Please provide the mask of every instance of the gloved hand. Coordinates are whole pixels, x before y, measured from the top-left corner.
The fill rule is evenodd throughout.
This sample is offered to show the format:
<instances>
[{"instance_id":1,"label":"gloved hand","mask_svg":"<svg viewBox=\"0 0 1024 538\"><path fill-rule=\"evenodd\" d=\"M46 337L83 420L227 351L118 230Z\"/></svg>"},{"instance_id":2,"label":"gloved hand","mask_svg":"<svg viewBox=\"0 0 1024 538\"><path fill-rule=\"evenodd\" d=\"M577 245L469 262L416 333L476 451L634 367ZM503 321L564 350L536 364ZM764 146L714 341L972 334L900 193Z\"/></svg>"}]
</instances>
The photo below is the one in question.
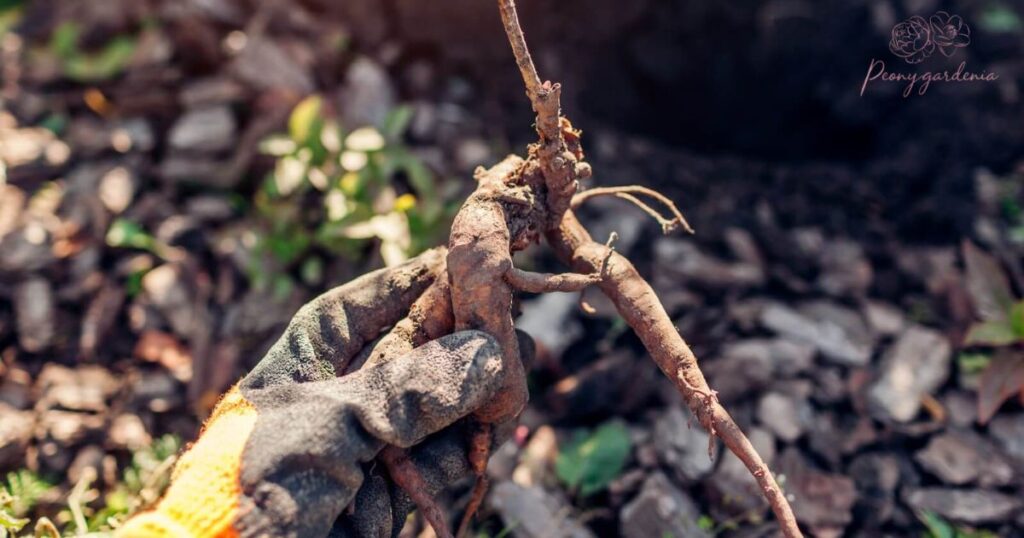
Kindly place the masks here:
<instances>
[{"instance_id":1,"label":"gloved hand","mask_svg":"<svg viewBox=\"0 0 1024 538\"><path fill-rule=\"evenodd\" d=\"M392 485L381 467L369 463L386 444L413 448L411 457L433 494L468 473L466 438L459 425L419 443L479 408L498 388L502 370L499 347L488 334L468 330L439 338L395 359L373 364L338 378L365 345L401 318L441 270L444 250L432 250L398 267L373 272L324 294L302 308L263 360L216 405L199 438L179 460L167 493L155 509L133 517L114 534L119 537L262 536L385 536L397 534L412 506L407 496Z\"/></svg>"}]
</instances>

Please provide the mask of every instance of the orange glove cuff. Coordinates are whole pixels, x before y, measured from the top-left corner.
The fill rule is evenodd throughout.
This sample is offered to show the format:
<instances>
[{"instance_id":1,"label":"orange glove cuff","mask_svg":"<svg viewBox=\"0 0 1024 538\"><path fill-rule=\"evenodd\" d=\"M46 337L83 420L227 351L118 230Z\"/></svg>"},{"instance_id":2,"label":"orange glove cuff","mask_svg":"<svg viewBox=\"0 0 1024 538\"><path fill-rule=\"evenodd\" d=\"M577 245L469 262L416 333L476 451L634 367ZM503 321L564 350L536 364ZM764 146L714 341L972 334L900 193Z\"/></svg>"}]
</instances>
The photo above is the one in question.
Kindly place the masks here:
<instances>
[{"instance_id":1,"label":"orange glove cuff","mask_svg":"<svg viewBox=\"0 0 1024 538\"><path fill-rule=\"evenodd\" d=\"M241 394L236 386L225 394L205 424L198 440L182 455L173 472L171 486L155 509L135 515L114 533L116 538L187 538L238 537L233 525L238 511L241 493L240 472L242 452L256 422L256 410Z\"/></svg>"}]
</instances>

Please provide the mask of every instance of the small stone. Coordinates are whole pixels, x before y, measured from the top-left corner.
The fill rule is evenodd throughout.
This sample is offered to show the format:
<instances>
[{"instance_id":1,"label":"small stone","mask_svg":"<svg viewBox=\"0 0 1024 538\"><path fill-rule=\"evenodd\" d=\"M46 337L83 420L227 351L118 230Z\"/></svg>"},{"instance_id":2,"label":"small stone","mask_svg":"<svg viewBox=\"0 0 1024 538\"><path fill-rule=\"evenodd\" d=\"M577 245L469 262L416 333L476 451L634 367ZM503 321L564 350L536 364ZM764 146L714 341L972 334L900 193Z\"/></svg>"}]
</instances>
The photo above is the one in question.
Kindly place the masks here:
<instances>
[{"instance_id":1,"label":"small stone","mask_svg":"<svg viewBox=\"0 0 1024 538\"><path fill-rule=\"evenodd\" d=\"M995 448L988 440L973 432L966 430L952 430L931 438L927 446L916 453L914 458L917 463L947 484L958 485L977 483L983 487L1008 485L1014 478L1014 469L997 452Z\"/></svg>"},{"instance_id":2,"label":"small stone","mask_svg":"<svg viewBox=\"0 0 1024 538\"><path fill-rule=\"evenodd\" d=\"M57 408L85 413L102 413L108 408L107 403L120 386L118 380L107 370L99 366L85 365L73 369L54 364L47 364L38 377L35 385L41 396L37 402L37 409L43 410L51 408Z\"/></svg>"},{"instance_id":3,"label":"small stone","mask_svg":"<svg viewBox=\"0 0 1024 538\"><path fill-rule=\"evenodd\" d=\"M995 417L989 425L989 431L991 435L1006 453L1017 460L1020 464L1024 465L1024 414L1008 415L1010 414L1000 414Z\"/></svg>"},{"instance_id":4,"label":"small stone","mask_svg":"<svg viewBox=\"0 0 1024 538\"><path fill-rule=\"evenodd\" d=\"M655 421L653 433L653 444L659 459L664 466L674 471L678 480L683 483L691 483L702 479L712 471L715 462L709 453L709 435L697 423L690 412L678 406L671 406Z\"/></svg>"},{"instance_id":5,"label":"small stone","mask_svg":"<svg viewBox=\"0 0 1024 538\"><path fill-rule=\"evenodd\" d=\"M864 316L872 330L881 335L890 336L899 333L904 327L906 323L905 317L899 309L891 305L876 301L867 301L863 308Z\"/></svg>"},{"instance_id":6,"label":"small stone","mask_svg":"<svg viewBox=\"0 0 1024 538\"><path fill-rule=\"evenodd\" d=\"M171 325L176 334L184 336L190 335L196 321L190 289L183 279L182 270L175 265L164 264L146 273L142 280L142 290Z\"/></svg>"},{"instance_id":7,"label":"small stone","mask_svg":"<svg viewBox=\"0 0 1024 538\"><path fill-rule=\"evenodd\" d=\"M472 171L478 166L490 165L493 158L490 146L483 140L479 138L468 138L457 142L454 152L456 166L461 170L466 171Z\"/></svg>"},{"instance_id":8,"label":"small stone","mask_svg":"<svg viewBox=\"0 0 1024 538\"><path fill-rule=\"evenodd\" d=\"M892 454L870 453L857 456L850 464L846 474L853 478L860 494L859 504L867 509L859 511L867 520L863 522L871 527L881 526L891 518L895 509L895 500L896 490L900 483L901 474L899 461Z\"/></svg>"},{"instance_id":9,"label":"small stone","mask_svg":"<svg viewBox=\"0 0 1024 538\"><path fill-rule=\"evenodd\" d=\"M516 324L518 328L526 332L555 358L560 358L565 350L582 335L582 327L575 313L578 307L578 297L572 294L558 293L541 294L534 299L523 302L522 313Z\"/></svg>"},{"instance_id":10,"label":"small stone","mask_svg":"<svg viewBox=\"0 0 1024 538\"><path fill-rule=\"evenodd\" d=\"M39 420L37 438L52 440L61 448L67 448L83 440L88 433L102 429L104 419L99 415L50 409L41 413Z\"/></svg>"},{"instance_id":11,"label":"small stone","mask_svg":"<svg viewBox=\"0 0 1024 538\"><path fill-rule=\"evenodd\" d=\"M24 208L27 197L25 193L20 189L11 185L4 184L0 184L0 241L9 233L15 230L21 219L21 215Z\"/></svg>"},{"instance_id":12,"label":"small stone","mask_svg":"<svg viewBox=\"0 0 1024 538\"><path fill-rule=\"evenodd\" d=\"M807 439L811 450L834 468L838 468L843 456L855 453L862 447L878 441L878 435L871 420L865 417L859 417L849 414L837 414L828 411L824 411L814 416Z\"/></svg>"},{"instance_id":13,"label":"small stone","mask_svg":"<svg viewBox=\"0 0 1024 538\"><path fill-rule=\"evenodd\" d=\"M32 412L21 411L4 403L0 402L0 468L20 467L24 462L25 452L32 437L34 421Z\"/></svg>"},{"instance_id":14,"label":"small stone","mask_svg":"<svg viewBox=\"0 0 1024 538\"><path fill-rule=\"evenodd\" d=\"M33 277L18 284L14 291L14 301L19 342L21 348L30 353L37 353L45 350L51 346L55 333L54 317L55 301L52 289L48 280L40 277Z\"/></svg>"},{"instance_id":15,"label":"small stone","mask_svg":"<svg viewBox=\"0 0 1024 538\"><path fill-rule=\"evenodd\" d=\"M724 238L726 243L734 256L739 260L754 266L763 268L764 260L762 255L752 235L745 229L733 227L729 227L724 232Z\"/></svg>"},{"instance_id":16,"label":"small stone","mask_svg":"<svg viewBox=\"0 0 1024 538\"><path fill-rule=\"evenodd\" d=\"M43 227L34 222L24 226L19 227L3 236L0 240L0 273L6 273L25 274L41 270L54 261L54 257L48 235Z\"/></svg>"},{"instance_id":17,"label":"small stone","mask_svg":"<svg viewBox=\"0 0 1024 538\"><path fill-rule=\"evenodd\" d=\"M685 493L674 486L664 474L657 472L648 477L637 497L624 506L620 515L620 534L626 538L640 538L673 536L680 537L709 538L713 535L699 526L698 521L700 514L698 507Z\"/></svg>"},{"instance_id":18,"label":"small stone","mask_svg":"<svg viewBox=\"0 0 1024 538\"><path fill-rule=\"evenodd\" d=\"M767 339L755 338L730 343L725 345L722 351L722 356L730 358L743 358L751 363L758 363L763 365L759 370L769 369L775 374L771 377L793 377L808 370L812 366L815 352L815 347L807 343L783 338L777 338Z\"/></svg>"},{"instance_id":19,"label":"small stone","mask_svg":"<svg viewBox=\"0 0 1024 538\"><path fill-rule=\"evenodd\" d=\"M115 126L115 129L111 136L113 146L118 138L122 140L120 148L129 151L135 151L146 152L152 150L155 145L155 136L151 126L145 118L131 118ZM127 141L126 145L123 141Z\"/></svg>"},{"instance_id":20,"label":"small stone","mask_svg":"<svg viewBox=\"0 0 1024 538\"><path fill-rule=\"evenodd\" d=\"M665 277L681 279L689 284L717 289L754 287L759 286L766 280L763 268L749 263L741 262L730 263L702 252L692 240L661 238L654 243L655 270Z\"/></svg>"},{"instance_id":21,"label":"small stone","mask_svg":"<svg viewBox=\"0 0 1024 538\"><path fill-rule=\"evenodd\" d=\"M1024 501L1016 497L991 491L975 489L971 490L931 487L929 488L907 488L902 493L903 500L914 509L931 511L943 517L960 523L973 524L995 523L1010 520L1024 508Z\"/></svg>"},{"instance_id":22,"label":"small stone","mask_svg":"<svg viewBox=\"0 0 1024 538\"><path fill-rule=\"evenodd\" d=\"M873 351L874 341L867 329L866 325L856 312L831 303L814 302L803 306L799 312L779 303L773 303L766 306L761 315L761 323L767 328L791 339L813 345L827 358L838 364L849 366L863 366L867 364Z\"/></svg>"},{"instance_id":23,"label":"small stone","mask_svg":"<svg viewBox=\"0 0 1024 538\"><path fill-rule=\"evenodd\" d=\"M179 118L169 132L169 141L172 148L178 150L205 153L214 153L231 148L235 145L236 123L233 115L227 106L215 106L188 111Z\"/></svg>"},{"instance_id":24,"label":"small stone","mask_svg":"<svg viewBox=\"0 0 1024 538\"><path fill-rule=\"evenodd\" d=\"M88 445L78 451L75 457L69 465L67 472L69 482L76 485L86 474L90 474L94 478L101 475L102 468L105 455L104 451L99 447L95 445Z\"/></svg>"},{"instance_id":25,"label":"small stone","mask_svg":"<svg viewBox=\"0 0 1024 538\"><path fill-rule=\"evenodd\" d=\"M790 395L777 392L769 392L762 397L758 405L757 412L758 421L770 430L778 438L784 441L791 442L795 441L802 436L813 418L813 410L807 400Z\"/></svg>"},{"instance_id":26,"label":"small stone","mask_svg":"<svg viewBox=\"0 0 1024 538\"><path fill-rule=\"evenodd\" d=\"M512 529L513 536L520 538L594 538L593 532L567 515L570 511L565 501L547 492L539 486L524 487L512 482L501 482L495 486L488 497L490 506L500 515L506 526Z\"/></svg>"},{"instance_id":27,"label":"small stone","mask_svg":"<svg viewBox=\"0 0 1024 538\"><path fill-rule=\"evenodd\" d=\"M785 475L785 492L792 497L791 504L798 521L813 527L844 527L852 522L852 508L858 497L853 480L844 476L826 473L812 467L800 454L798 450L791 447L783 452L776 467Z\"/></svg>"},{"instance_id":28,"label":"small stone","mask_svg":"<svg viewBox=\"0 0 1024 538\"><path fill-rule=\"evenodd\" d=\"M768 346L777 374L782 377L794 377L811 369L816 351L814 346L804 342L783 338L769 339Z\"/></svg>"},{"instance_id":29,"label":"small stone","mask_svg":"<svg viewBox=\"0 0 1024 538\"><path fill-rule=\"evenodd\" d=\"M765 340L743 341L728 345L723 348L721 357L714 358L701 365L710 386L715 388L722 403L734 402L766 387L774 377L774 368L772 363L771 352L765 344Z\"/></svg>"},{"instance_id":30,"label":"small stone","mask_svg":"<svg viewBox=\"0 0 1024 538\"><path fill-rule=\"evenodd\" d=\"M143 374L132 386L132 393L134 400L138 406L145 408L155 413L165 413L181 405L183 401L181 386L169 373L163 371Z\"/></svg>"},{"instance_id":31,"label":"small stone","mask_svg":"<svg viewBox=\"0 0 1024 538\"><path fill-rule=\"evenodd\" d=\"M28 409L34 401L34 397L32 394L32 378L30 373L26 370L16 365L11 365L6 367L3 378L0 382L0 402L21 410Z\"/></svg>"},{"instance_id":32,"label":"small stone","mask_svg":"<svg viewBox=\"0 0 1024 538\"><path fill-rule=\"evenodd\" d=\"M141 419L135 414L126 413L118 416L112 421L108 431L108 441L116 448L120 448L132 451L138 450L149 445L152 441Z\"/></svg>"},{"instance_id":33,"label":"small stone","mask_svg":"<svg viewBox=\"0 0 1024 538\"><path fill-rule=\"evenodd\" d=\"M152 330L146 330L140 335L133 351L133 355L146 361L158 363L165 367L179 381L186 382L191 379L193 358L188 348L180 343L174 336L160 331Z\"/></svg>"},{"instance_id":34,"label":"small stone","mask_svg":"<svg viewBox=\"0 0 1024 538\"><path fill-rule=\"evenodd\" d=\"M558 446L555 431L550 425L544 425L536 430L523 450L519 463L512 472L512 479L515 483L525 487L543 484L550 475L550 471L558 454Z\"/></svg>"},{"instance_id":35,"label":"small stone","mask_svg":"<svg viewBox=\"0 0 1024 538\"><path fill-rule=\"evenodd\" d=\"M840 367L823 367L814 368L811 374L814 381L812 397L815 402L822 405L835 405L840 403L848 397L848 390L847 381L845 373L840 370Z\"/></svg>"},{"instance_id":36,"label":"small stone","mask_svg":"<svg viewBox=\"0 0 1024 538\"><path fill-rule=\"evenodd\" d=\"M944 383L950 372L951 346L942 333L916 325L908 328L888 350L883 358L880 378L868 390L868 402L873 415L879 419L906 422L913 420L920 410L922 397L935 391Z\"/></svg>"},{"instance_id":37,"label":"small stone","mask_svg":"<svg viewBox=\"0 0 1024 538\"><path fill-rule=\"evenodd\" d=\"M245 46L229 67L230 72L243 82L258 90L283 89L292 90L301 95L308 94L314 90L314 81L308 67L298 62L281 47L276 40L264 37L250 35Z\"/></svg>"},{"instance_id":38,"label":"small stone","mask_svg":"<svg viewBox=\"0 0 1024 538\"><path fill-rule=\"evenodd\" d=\"M219 162L210 158L198 158L194 156L172 154L161 162L159 170L160 175L166 182L201 185L216 188L231 188L236 186L237 180L230 175L226 173Z\"/></svg>"},{"instance_id":39,"label":"small stone","mask_svg":"<svg viewBox=\"0 0 1024 538\"><path fill-rule=\"evenodd\" d=\"M977 395L963 391L947 391L942 398L942 403L946 411L949 423L954 426L961 428L970 428L977 420Z\"/></svg>"},{"instance_id":40,"label":"small stone","mask_svg":"<svg viewBox=\"0 0 1024 538\"><path fill-rule=\"evenodd\" d=\"M344 84L341 90L339 103L344 125L354 127L370 125L381 126L389 113L395 106L397 95L391 83L391 78L383 67L368 57L359 57L349 66Z\"/></svg>"},{"instance_id":41,"label":"small stone","mask_svg":"<svg viewBox=\"0 0 1024 538\"><path fill-rule=\"evenodd\" d=\"M120 214L128 208L135 194L136 180L133 173L125 167L117 166L105 173L100 180L98 188L98 197L108 211L114 214Z\"/></svg>"},{"instance_id":42,"label":"small stone","mask_svg":"<svg viewBox=\"0 0 1024 538\"><path fill-rule=\"evenodd\" d=\"M235 102L243 98L245 90L239 83L229 78L218 76L196 79L184 86L179 95L179 99L185 108L194 108Z\"/></svg>"},{"instance_id":43,"label":"small stone","mask_svg":"<svg viewBox=\"0 0 1024 538\"><path fill-rule=\"evenodd\" d=\"M186 213L199 220L205 222L219 222L227 220L235 215L235 210L228 199L222 196L204 195L190 197L186 203Z\"/></svg>"},{"instance_id":44,"label":"small stone","mask_svg":"<svg viewBox=\"0 0 1024 538\"><path fill-rule=\"evenodd\" d=\"M909 248L899 249L896 255L897 267L909 277L923 284L932 295L941 293L953 282L962 280L956 267L958 255L955 248L951 247L934 248L928 247L926 248Z\"/></svg>"},{"instance_id":45,"label":"small stone","mask_svg":"<svg viewBox=\"0 0 1024 538\"><path fill-rule=\"evenodd\" d=\"M818 277L817 286L830 295L840 297L845 296L862 297L871 285L873 274L872 268L864 254L863 249L859 243L846 239L831 239L825 243L820 253L819 262L821 272Z\"/></svg>"}]
</instances>

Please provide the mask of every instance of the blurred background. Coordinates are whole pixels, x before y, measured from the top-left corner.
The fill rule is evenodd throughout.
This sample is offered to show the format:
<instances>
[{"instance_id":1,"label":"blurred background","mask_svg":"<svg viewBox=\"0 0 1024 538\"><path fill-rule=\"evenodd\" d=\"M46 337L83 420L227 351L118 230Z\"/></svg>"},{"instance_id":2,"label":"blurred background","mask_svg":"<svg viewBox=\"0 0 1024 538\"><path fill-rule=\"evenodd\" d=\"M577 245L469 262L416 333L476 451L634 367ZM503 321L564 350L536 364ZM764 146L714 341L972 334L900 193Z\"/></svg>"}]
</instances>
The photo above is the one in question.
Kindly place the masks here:
<instances>
[{"instance_id":1,"label":"blurred background","mask_svg":"<svg viewBox=\"0 0 1024 538\"><path fill-rule=\"evenodd\" d=\"M803 526L814 536L1024 537L1024 266L1024 102L1024 2L1006 0L520 1L523 28L542 77L562 82L564 111L580 129L596 185L644 184L676 200L698 234L661 236L659 225L621 201L595 198L580 214L596 238L617 231L619 246L651 281L725 404L778 475ZM300 305L332 286L445 241L450 219L472 187L471 173L534 141L531 112L493 1L159 0L0 0L0 489L0 529L30 534L43 516L65 535L105 532L158 497L179 449L191 439L220 394L257 362ZM491 461L494 484L475 532L484 537L758 537L776 534L766 506L739 461L709 441L621 319L595 292L587 294L597 313L583 314L573 293L523 298L518 325L537 338L541 356L530 377L532 400L517 435ZM943 10L970 26L971 45L911 66L888 51L894 24ZM876 81L859 93L873 58L894 73L966 70L997 73L997 81L932 84L925 95L901 96L906 84ZM517 265L557 271L552 255L540 247L520 254ZM453 489L446 501L456 514L468 496L468 484ZM403 535L430 535L413 516Z\"/></svg>"}]
</instances>

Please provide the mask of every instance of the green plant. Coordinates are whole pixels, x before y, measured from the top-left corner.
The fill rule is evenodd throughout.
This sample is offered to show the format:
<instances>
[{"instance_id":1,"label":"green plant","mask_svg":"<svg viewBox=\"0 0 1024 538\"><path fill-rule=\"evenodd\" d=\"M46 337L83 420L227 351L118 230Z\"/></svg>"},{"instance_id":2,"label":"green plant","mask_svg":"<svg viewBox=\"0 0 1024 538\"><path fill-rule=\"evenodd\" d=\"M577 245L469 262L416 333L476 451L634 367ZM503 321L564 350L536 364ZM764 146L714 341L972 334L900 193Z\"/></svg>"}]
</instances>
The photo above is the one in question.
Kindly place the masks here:
<instances>
[{"instance_id":1,"label":"green plant","mask_svg":"<svg viewBox=\"0 0 1024 538\"><path fill-rule=\"evenodd\" d=\"M621 422L613 421L604 424L592 432L577 431L571 442L558 454L555 464L556 475L571 491L577 491L584 498L602 490L621 473L631 450L632 445L628 430Z\"/></svg>"},{"instance_id":2,"label":"green plant","mask_svg":"<svg viewBox=\"0 0 1024 538\"><path fill-rule=\"evenodd\" d=\"M1024 28L1024 24L1018 14L1011 7L1002 3L994 2L986 6L982 12L980 17L979 24L984 30L995 33L1018 33Z\"/></svg>"},{"instance_id":3,"label":"green plant","mask_svg":"<svg viewBox=\"0 0 1024 538\"><path fill-rule=\"evenodd\" d=\"M1024 300L1015 298L1006 275L996 260L976 247L970 241L965 241L962 248L966 269L966 283L980 321L973 324L968 330L963 345L991 349L986 365L978 353L971 354L966 362L962 359L960 363L961 367L982 368L978 390L978 418L981 423L987 422L1004 402L1017 393L1024 399Z\"/></svg>"},{"instance_id":4,"label":"green plant","mask_svg":"<svg viewBox=\"0 0 1024 538\"><path fill-rule=\"evenodd\" d=\"M135 54L138 38L133 35L122 35L114 36L96 51L85 51L80 46L81 27L73 21L68 21L59 25L50 37L49 50L59 60L64 75L77 82L92 82L109 79L124 71Z\"/></svg>"},{"instance_id":5,"label":"green plant","mask_svg":"<svg viewBox=\"0 0 1024 538\"><path fill-rule=\"evenodd\" d=\"M9 535L15 536L31 521L27 517L42 497L53 488L53 484L43 479L31 471L23 469L18 471L7 474L5 483L0 488L0 538L5 538Z\"/></svg>"},{"instance_id":6,"label":"green plant","mask_svg":"<svg viewBox=\"0 0 1024 538\"><path fill-rule=\"evenodd\" d=\"M294 269L302 280L313 284L321 276L323 263L317 251L354 260L365 259L374 245L386 265L394 265L436 243L441 237L455 208L444 204L435 177L401 142L401 137L411 117L411 109L401 106L391 112L381 128L365 126L346 133L337 120L330 117L320 96L314 94L300 102L294 109L288 121L288 133L268 137L261 145L262 152L277 158L276 164L255 197L253 205L262 222L256 250L260 255L249 272L254 286L287 294L294 282L287 272Z\"/></svg>"},{"instance_id":7,"label":"green plant","mask_svg":"<svg viewBox=\"0 0 1024 538\"><path fill-rule=\"evenodd\" d=\"M170 472L177 459L177 454L182 445L180 438L169 434L156 439L150 446L134 452L130 464L123 472L121 481L103 496L103 507L86 515L86 527L88 531L102 531L114 529L130 515L155 503L167 488L170 480Z\"/></svg>"}]
</instances>

